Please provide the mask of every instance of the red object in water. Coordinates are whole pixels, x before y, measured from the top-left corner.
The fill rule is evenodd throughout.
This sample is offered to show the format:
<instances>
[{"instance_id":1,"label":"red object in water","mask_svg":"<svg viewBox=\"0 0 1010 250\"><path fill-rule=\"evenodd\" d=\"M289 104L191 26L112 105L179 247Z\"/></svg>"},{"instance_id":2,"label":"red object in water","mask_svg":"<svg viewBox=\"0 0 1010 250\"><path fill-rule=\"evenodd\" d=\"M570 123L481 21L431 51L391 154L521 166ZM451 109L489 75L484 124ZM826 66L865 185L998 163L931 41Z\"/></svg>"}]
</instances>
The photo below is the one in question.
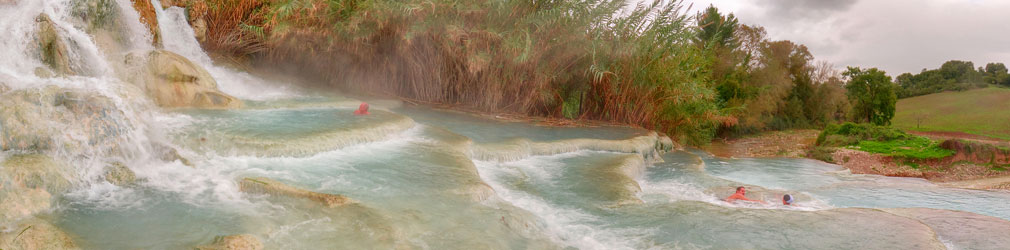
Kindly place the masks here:
<instances>
[{"instance_id":1,"label":"red object in water","mask_svg":"<svg viewBox=\"0 0 1010 250\"><path fill-rule=\"evenodd\" d=\"M361 103L358 110L354 111L354 114L357 115L366 115L370 114L368 110L369 109L369 105L368 104L363 102L364 103Z\"/></svg>"}]
</instances>

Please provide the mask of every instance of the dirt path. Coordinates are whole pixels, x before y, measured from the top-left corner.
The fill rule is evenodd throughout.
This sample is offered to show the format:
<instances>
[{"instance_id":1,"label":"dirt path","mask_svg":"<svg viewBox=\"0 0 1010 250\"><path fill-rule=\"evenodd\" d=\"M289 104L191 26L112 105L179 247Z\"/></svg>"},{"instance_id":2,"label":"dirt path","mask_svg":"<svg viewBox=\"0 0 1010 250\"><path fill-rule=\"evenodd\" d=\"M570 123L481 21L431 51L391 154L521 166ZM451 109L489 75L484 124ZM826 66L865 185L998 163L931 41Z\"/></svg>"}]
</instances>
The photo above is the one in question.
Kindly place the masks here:
<instances>
[{"instance_id":1,"label":"dirt path","mask_svg":"<svg viewBox=\"0 0 1010 250\"><path fill-rule=\"evenodd\" d=\"M802 158L806 156L806 152L810 146L814 144L820 131L816 130L789 130L785 131L778 131L768 132L757 135L734 139L724 140L715 140L709 145L703 147L703 149L719 157L736 157L740 158L749 157L779 157Z\"/></svg>"}]
</instances>

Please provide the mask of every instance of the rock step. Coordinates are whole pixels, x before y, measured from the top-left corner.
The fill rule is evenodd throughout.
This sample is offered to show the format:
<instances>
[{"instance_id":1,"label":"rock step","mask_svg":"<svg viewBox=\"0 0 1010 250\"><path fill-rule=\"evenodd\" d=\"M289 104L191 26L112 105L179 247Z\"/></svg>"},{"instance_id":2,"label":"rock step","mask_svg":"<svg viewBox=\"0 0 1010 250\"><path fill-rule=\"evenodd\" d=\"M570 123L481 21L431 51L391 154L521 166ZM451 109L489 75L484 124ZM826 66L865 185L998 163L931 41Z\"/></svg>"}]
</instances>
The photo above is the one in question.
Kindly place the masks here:
<instances>
[{"instance_id":1,"label":"rock step","mask_svg":"<svg viewBox=\"0 0 1010 250\"><path fill-rule=\"evenodd\" d=\"M320 203L326 207L333 208L342 206L348 204L354 203L354 201L346 197L341 195L321 193L306 190L290 186L268 178L262 177L250 177L248 178L243 178L239 183L241 191L249 193L256 193L296 198L301 198L311 200Z\"/></svg>"}]
</instances>

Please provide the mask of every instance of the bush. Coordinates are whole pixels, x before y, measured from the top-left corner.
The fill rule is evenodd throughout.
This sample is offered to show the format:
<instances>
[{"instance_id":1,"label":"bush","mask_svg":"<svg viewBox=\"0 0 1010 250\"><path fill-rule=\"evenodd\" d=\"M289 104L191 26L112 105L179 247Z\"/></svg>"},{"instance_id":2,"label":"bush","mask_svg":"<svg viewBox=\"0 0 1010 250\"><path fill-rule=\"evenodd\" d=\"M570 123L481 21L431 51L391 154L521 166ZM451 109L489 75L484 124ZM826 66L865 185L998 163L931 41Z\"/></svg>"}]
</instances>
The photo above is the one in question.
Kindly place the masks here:
<instances>
[{"instance_id":1,"label":"bush","mask_svg":"<svg viewBox=\"0 0 1010 250\"><path fill-rule=\"evenodd\" d=\"M820 147L831 147L854 146L863 151L908 159L938 159L953 155L956 151L943 146L927 138L911 135L896 128L866 124L859 124L848 122L841 124L835 124L827 126L818 137L816 144Z\"/></svg>"},{"instance_id":2,"label":"bush","mask_svg":"<svg viewBox=\"0 0 1010 250\"><path fill-rule=\"evenodd\" d=\"M886 126L878 126L870 124L859 124L848 122L845 123L828 125L818 137L816 144L826 146L841 146L854 145L861 141L869 140L876 141L907 140L914 139L916 137L898 129Z\"/></svg>"},{"instance_id":3,"label":"bush","mask_svg":"<svg viewBox=\"0 0 1010 250\"><path fill-rule=\"evenodd\" d=\"M807 153L808 157L830 163L835 163L833 158L833 154L837 149L830 147L814 147L809 151Z\"/></svg>"}]
</instances>

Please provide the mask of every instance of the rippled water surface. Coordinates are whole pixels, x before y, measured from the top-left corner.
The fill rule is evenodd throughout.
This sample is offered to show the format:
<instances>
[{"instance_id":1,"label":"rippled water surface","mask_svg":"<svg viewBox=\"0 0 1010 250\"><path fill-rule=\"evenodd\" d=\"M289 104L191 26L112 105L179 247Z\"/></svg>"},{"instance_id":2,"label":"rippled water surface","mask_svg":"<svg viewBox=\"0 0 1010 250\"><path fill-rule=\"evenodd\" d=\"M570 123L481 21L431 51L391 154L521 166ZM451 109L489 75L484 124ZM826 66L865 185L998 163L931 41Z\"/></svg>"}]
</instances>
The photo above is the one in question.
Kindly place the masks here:
<instances>
[{"instance_id":1,"label":"rippled water surface","mask_svg":"<svg viewBox=\"0 0 1010 250\"><path fill-rule=\"evenodd\" d=\"M165 49L184 56L207 69L224 92L244 100L245 107L229 110L164 109L155 107L138 88L125 80L117 63L132 53L147 53L154 49L129 0L114 1L122 11L122 52L98 43L66 12L73 1L40 0L0 6L0 29L14 36L0 36L0 50L11 57L0 59L0 80L15 92L59 89L108 99L106 116L82 121L49 121L51 115L23 114L42 123L58 139L45 157L68 160L75 182L41 218L63 229L84 249L186 249L212 242L216 236L246 234L256 237L269 249L944 249L1000 249L1010 245L1010 193L945 188L917 179L854 175L838 166L806 159L724 159L696 150L670 150L670 140L647 130L621 127L560 128L494 120L384 100L374 101L371 116L352 115L359 102L355 98L309 93L214 64L195 40L181 8L156 9ZM33 72L43 64L27 53L35 18L42 12L51 16L73 51L72 63L88 73L70 77L42 78ZM113 161L133 171L138 179L133 184L112 185L102 171ZM769 204L722 201L738 186L747 186L751 198L766 200ZM80 126L109 120L114 133L92 135ZM258 192L248 187L266 180L289 186L285 191ZM324 194L342 194L351 202L330 206ZM797 206L778 205L783 193L796 196ZM61 115L70 111L58 107L43 111ZM0 162L15 154L3 152Z\"/></svg>"}]
</instances>

